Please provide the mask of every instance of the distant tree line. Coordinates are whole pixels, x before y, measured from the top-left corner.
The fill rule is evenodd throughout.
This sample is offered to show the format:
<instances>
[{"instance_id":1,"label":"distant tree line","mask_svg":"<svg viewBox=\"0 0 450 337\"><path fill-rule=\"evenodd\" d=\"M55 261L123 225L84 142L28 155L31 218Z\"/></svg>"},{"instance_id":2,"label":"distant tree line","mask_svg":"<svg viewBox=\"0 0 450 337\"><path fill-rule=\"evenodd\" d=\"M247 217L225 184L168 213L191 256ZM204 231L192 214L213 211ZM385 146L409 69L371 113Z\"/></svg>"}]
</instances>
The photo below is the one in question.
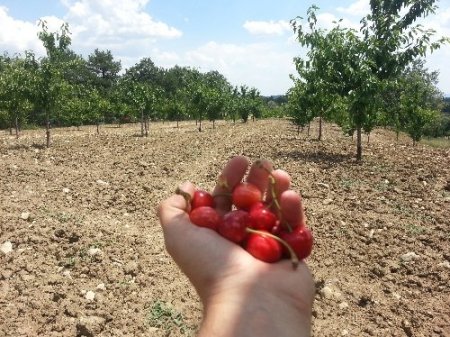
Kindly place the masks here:
<instances>
[{"instance_id":1,"label":"distant tree line","mask_svg":"<svg viewBox=\"0 0 450 337\"><path fill-rule=\"evenodd\" d=\"M45 126L47 135L47 145L50 145L50 129L55 126L79 126L87 124L97 125L97 133L103 123L141 122L141 136L148 136L149 122L153 120L168 120L172 121L195 120L201 132L203 120L213 121L220 119L245 122L250 118L259 118L276 114L277 110L266 103L257 89L244 85L232 86L224 76L217 71L201 72L197 69L177 66L167 69L156 66L150 57L143 58L133 66L123 71L120 61L116 60L110 51L95 49L86 59L71 50L71 36L68 24L64 23L58 31L50 32L45 21L40 21L39 37L46 51L46 57L37 58L33 51L27 51L22 55L10 55L6 53L0 57L0 129L8 129L19 137L21 129L31 126Z\"/></svg>"}]
</instances>

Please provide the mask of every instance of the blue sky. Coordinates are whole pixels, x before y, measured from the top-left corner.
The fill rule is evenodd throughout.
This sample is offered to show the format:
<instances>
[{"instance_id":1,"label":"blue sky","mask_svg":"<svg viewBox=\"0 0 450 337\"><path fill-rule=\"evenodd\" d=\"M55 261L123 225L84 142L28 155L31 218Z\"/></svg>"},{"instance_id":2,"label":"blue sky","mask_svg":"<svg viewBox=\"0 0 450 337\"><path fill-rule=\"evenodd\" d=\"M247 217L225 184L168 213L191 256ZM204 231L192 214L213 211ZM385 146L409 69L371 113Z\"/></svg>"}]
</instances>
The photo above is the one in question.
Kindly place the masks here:
<instances>
[{"instance_id":1,"label":"blue sky","mask_svg":"<svg viewBox=\"0 0 450 337\"><path fill-rule=\"evenodd\" d=\"M167 67L178 65L195 67L202 71L217 70L226 76L233 85L245 84L259 89L263 95L282 94L293 85L288 74L295 74L292 58L305 52L296 42L288 21L298 15L306 16L307 8L314 3L319 6L319 25L328 29L333 21L342 17L347 25L358 28L360 19L369 11L369 0L323 1L281 0L198 0L194 1L170 0L50 0L42 1L0 0L0 52L19 53L31 48L39 57L45 53L37 36L37 21L42 18L48 21L50 29L56 31L62 22L68 22L72 33L72 50L87 57L95 48L111 50L114 56L122 62L123 68L128 68L144 57L150 57L158 66ZM450 95L450 46L446 46L428 58L428 68L440 71L439 89ZM450 36L450 0L438 1L439 8L438 13L422 22L425 26L436 29L439 35Z\"/></svg>"}]
</instances>

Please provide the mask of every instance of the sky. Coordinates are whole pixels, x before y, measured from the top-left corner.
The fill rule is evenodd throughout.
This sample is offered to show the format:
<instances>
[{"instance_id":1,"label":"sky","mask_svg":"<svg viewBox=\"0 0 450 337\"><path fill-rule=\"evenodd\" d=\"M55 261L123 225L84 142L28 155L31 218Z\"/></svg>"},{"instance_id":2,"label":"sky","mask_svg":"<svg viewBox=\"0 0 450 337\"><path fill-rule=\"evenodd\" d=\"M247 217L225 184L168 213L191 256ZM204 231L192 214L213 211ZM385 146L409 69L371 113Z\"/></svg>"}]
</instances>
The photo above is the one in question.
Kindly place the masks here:
<instances>
[{"instance_id":1,"label":"sky","mask_svg":"<svg viewBox=\"0 0 450 337\"><path fill-rule=\"evenodd\" d=\"M127 69L146 57L150 57L157 66L167 68L177 65L195 68L203 72L217 70L227 78L232 85L245 85L256 88L264 95L284 94L293 84L290 75L296 75L293 58L305 54L295 37L289 21L298 16L306 17L307 8L314 4L318 6L318 25L323 28L331 28L333 21L341 19L348 26L359 29L359 20L369 12L369 0L322 1L285 0L125 0L0 0L0 52L12 54L32 50L40 57L46 54L37 36L39 20L46 20L50 31L57 31L64 22L68 22L72 40L71 48L77 53L86 57L97 49L111 51L115 59L121 61L122 69ZM440 71L438 88L446 95L450 95L450 43L427 57L427 66L430 71ZM435 14L421 21L425 28L436 29L436 36L450 36L450 0L437 1L439 8Z\"/></svg>"}]
</instances>

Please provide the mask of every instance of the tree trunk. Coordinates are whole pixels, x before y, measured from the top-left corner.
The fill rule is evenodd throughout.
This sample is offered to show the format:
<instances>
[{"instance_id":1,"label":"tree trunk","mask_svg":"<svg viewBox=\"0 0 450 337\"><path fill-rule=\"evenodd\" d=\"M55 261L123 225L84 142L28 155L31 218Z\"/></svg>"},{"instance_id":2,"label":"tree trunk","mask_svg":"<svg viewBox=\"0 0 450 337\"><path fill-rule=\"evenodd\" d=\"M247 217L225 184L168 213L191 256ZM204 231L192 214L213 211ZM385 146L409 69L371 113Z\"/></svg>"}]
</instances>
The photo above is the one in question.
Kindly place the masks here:
<instances>
[{"instance_id":1,"label":"tree trunk","mask_svg":"<svg viewBox=\"0 0 450 337\"><path fill-rule=\"evenodd\" d=\"M100 133L99 130L100 123L98 119L97 118L96 125L96 133L99 134Z\"/></svg>"},{"instance_id":2,"label":"tree trunk","mask_svg":"<svg viewBox=\"0 0 450 337\"><path fill-rule=\"evenodd\" d=\"M399 139L399 130L396 130L396 140L398 143Z\"/></svg>"},{"instance_id":3,"label":"tree trunk","mask_svg":"<svg viewBox=\"0 0 450 337\"><path fill-rule=\"evenodd\" d=\"M318 140L321 141L322 139L322 130L323 126L322 124L323 120L321 116L319 118L319 133Z\"/></svg>"},{"instance_id":4,"label":"tree trunk","mask_svg":"<svg viewBox=\"0 0 450 337\"><path fill-rule=\"evenodd\" d=\"M307 134L307 136L310 136L310 123L308 123Z\"/></svg>"},{"instance_id":5,"label":"tree trunk","mask_svg":"<svg viewBox=\"0 0 450 337\"><path fill-rule=\"evenodd\" d=\"M370 131L367 135L367 144L371 143L370 142Z\"/></svg>"},{"instance_id":6,"label":"tree trunk","mask_svg":"<svg viewBox=\"0 0 450 337\"><path fill-rule=\"evenodd\" d=\"M300 133L300 125L298 125L297 128L297 135L301 134Z\"/></svg>"},{"instance_id":7,"label":"tree trunk","mask_svg":"<svg viewBox=\"0 0 450 337\"><path fill-rule=\"evenodd\" d=\"M147 116L145 119L145 137L148 137L149 129L149 120Z\"/></svg>"},{"instance_id":8,"label":"tree trunk","mask_svg":"<svg viewBox=\"0 0 450 337\"><path fill-rule=\"evenodd\" d=\"M145 111L141 110L141 137L144 137L144 112Z\"/></svg>"},{"instance_id":9,"label":"tree trunk","mask_svg":"<svg viewBox=\"0 0 450 337\"><path fill-rule=\"evenodd\" d=\"M202 132L202 119L199 119L199 127L198 128L199 132Z\"/></svg>"},{"instance_id":10,"label":"tree trunk","mask_svg":"<svg viewBox=\"0 0 450 337\"><path fill-rule=\"evenodd\" d=\"M19 122L18 115L16 115L15 120L15 127L16 137L18 140L19 136Z\"/></svg>"},{"instance_id":11,"label":"tree trunk","mask_svg":"<svg viewBox=\"0 0 450 337\"><path fill-rule=\"evenodd\" d=\"M213 129L215 129L215 120L213 120Z\"/></svg>"},{"instance_id":12,"label":"tree trunk","mask_svg":"<svg viewBox=\"0 0 450 337\"><path fill-rule=\"evenodd\" d=\"M50 146L50 136L51 138L50 129L50 122L48 117L47 115L46 128L46 147L49 148Z\"/></svg>"},{"instance_id":13,"label":"tree trunk","mask_svg":"<svg viewBox=\"0 0 450 337\"><path fill-rule=\"evenodd\" d=\"M357 153L356 157L357 161L361 161L362 159L362 134L361 127L357 127Z\"/></svg>"}]
</instances>

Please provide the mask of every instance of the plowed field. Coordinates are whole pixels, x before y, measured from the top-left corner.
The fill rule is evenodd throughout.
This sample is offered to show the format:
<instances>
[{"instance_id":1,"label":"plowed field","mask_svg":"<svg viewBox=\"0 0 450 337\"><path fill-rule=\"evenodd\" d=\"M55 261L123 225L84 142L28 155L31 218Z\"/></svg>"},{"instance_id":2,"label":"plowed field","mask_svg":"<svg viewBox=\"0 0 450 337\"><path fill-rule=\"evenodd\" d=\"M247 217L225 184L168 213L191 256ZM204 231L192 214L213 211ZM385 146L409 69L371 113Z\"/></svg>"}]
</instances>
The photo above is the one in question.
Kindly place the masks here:
<instances>
[{"instance_id":1,"label":"plowed field","mask_svg":"<svg viewBox=\"0 0 450 337\"><path fill-rule=\"evenodd\" d=\"M201 307L195 291L167 254L155 210L159 202L171 194L180 182L189 180L206 189L211 189L223 164L233 155L244 154L252 160L266 158L292 175L293 188L303 194L309 225L315 236L315 248L308 262L315 278L317 293L314 307L313 336L450 336L450 150L419 145L412 148L410 140L401 137L397 143L394 133L379 129L371 135L370 143L364 142L364 160L360 165L354 161L354 142L333 125L325 125L325 140L315 141L316 125L312 126L310 138L285 120L268 120L247 123L218 122L215 129L207 122L202 133L198 132L194 123L153 123L148 138L138 137L139 125L105 126L97 136L93 127L54 129L52 148L44 149L44 130L25 131L18 140L3 131L0 136L0 336L104 336L193 336L201 318Z\"/></svg>"}]
</instances>

